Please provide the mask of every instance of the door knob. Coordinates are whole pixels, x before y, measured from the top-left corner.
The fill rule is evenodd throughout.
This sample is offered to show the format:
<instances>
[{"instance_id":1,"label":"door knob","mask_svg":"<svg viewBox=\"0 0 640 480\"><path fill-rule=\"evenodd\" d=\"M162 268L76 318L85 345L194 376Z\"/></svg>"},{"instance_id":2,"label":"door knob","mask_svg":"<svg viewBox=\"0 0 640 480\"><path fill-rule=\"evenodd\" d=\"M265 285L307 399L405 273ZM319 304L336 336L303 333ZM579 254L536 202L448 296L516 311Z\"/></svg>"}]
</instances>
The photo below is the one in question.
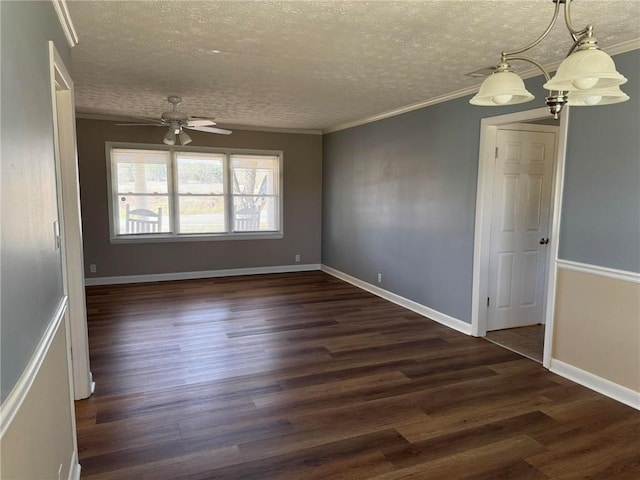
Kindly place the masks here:
<instances>
[{"instance_id":1,"label":"door knob","mask_svg":"<svg viewBox=\"0 0 640 480\"><path fill-rule=\"evenodd\" d=\"M549 242L549 238L541 238L539 242L539 244L544 245L548 244Z\"/></svg>"}]
</instances>

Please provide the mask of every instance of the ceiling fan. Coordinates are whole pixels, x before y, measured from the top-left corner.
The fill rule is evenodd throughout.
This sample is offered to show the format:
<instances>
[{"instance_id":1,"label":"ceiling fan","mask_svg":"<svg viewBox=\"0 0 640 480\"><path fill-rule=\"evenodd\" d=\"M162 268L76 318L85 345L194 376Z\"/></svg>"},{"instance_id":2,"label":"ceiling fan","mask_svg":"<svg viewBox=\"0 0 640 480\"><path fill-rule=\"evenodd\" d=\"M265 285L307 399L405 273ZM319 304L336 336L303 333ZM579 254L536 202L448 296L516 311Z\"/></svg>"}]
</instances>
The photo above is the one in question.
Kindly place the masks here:
<instances>
[{"instance_id":1,"label":"ceiling fan","mask_svg":"<svg viewBox=\"0 0 640 480\"><path fill-rule=\"evenodd\" d=\"M172 106L172 110L163 112L159 121L151 118L138 117L147 123L135 123L117 124L121 126L163 126L169 128L164 137L163 142L168 145L175 145L177 137L181 144L186 145L192 142L191 137L183 130L187 129L218 134L228 135L232 133L230 130L215 127L216 123L210 119L199 117L191 117L184 113L177 110L177 106L182 103L182 98L178 96L169 96L167 99Z\"/></svg>"}]
</instances>

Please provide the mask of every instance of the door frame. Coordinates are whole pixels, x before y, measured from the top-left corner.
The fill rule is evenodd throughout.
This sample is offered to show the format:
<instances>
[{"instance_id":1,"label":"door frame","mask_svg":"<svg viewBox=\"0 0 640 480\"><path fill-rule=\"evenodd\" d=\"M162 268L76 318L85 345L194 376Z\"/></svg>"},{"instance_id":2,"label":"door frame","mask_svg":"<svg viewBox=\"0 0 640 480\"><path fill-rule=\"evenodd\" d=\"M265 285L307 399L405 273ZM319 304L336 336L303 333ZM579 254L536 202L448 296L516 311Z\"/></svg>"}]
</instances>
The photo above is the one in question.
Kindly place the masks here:
<instances>
[{"instance_id":1,"label":"door frame","mask_svg":"<svg viewBox=\"0 0 640 480\"><path fill-rule=\"evenodd\" d=\"M70 346L72 393L76 400L89 397L93 392L95 387L90 369L89 358L86 306L84 283L84 268L78 162L75 124L74 85L71 77L53 42L49 41L50 78L53 122L54 152L60 213L61 246L63 267L63 286L68 299L68 327Z\"/></svg>"},{"instance_id":2,"label":"door frame","mask_svg":"<svg viewBox=\"0 0 640 480\"><path fill-rule=\"evenodd\" d=\"M500 126L517 123L524 123L550 117L547 107L526 111L485 118L481 120L478 168L472 286L472 315L471 319L472 335L482 337L487 333L487 316L486 299L488 295L490 246L493 190L495 163L496 133ZM546 368L550 368L553 334L553 323L556 287L556 267L558 255L559 226L560 222L569 116L569 108L565 107L560 118L555 161L552 178L551 213L550 218L549 245L544 313L545 333L543 363Z\"/></svg>"}]
</instances>

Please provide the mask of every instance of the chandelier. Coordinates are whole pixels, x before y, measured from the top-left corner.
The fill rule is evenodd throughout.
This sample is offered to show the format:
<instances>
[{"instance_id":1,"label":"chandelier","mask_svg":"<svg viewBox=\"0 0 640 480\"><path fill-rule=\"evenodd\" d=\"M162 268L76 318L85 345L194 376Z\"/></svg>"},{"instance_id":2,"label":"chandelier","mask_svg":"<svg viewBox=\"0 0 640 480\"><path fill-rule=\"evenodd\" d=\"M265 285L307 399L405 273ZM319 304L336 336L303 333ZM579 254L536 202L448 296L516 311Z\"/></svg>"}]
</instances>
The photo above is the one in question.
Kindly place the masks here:
<instances>
[{"instance_id":1,"label":"chandelier","mask_svg":"<svg viewBox=\"0 0 640 480\"><path fill-rule=\"evenodd\" d=\"M593 24L579 30L572 25L570 14L571 0L551 0L556 4L552 20L544 32L534 42L523 48L509 52L502 52L500 62L495 68L493 74L484 80L478 92L469 102L474 105L485 106L499 106L525 103L535 98L525 87L523 80L513 72L509 62L518 60L531 63L541 70L546 80L544 88L549 90L549 95L545 99L552 115L556 120L564 105L577 106L596 106L624 102L630 98L618 87L628 80L616 70L613 59L599 48L597 40L593 35ZM559 16L560 4L564 4L564 17L567 28L574 43L552 79L543 66L538 62L521 54L539 44L551 31Z\"/></svg>"}]
</instances>

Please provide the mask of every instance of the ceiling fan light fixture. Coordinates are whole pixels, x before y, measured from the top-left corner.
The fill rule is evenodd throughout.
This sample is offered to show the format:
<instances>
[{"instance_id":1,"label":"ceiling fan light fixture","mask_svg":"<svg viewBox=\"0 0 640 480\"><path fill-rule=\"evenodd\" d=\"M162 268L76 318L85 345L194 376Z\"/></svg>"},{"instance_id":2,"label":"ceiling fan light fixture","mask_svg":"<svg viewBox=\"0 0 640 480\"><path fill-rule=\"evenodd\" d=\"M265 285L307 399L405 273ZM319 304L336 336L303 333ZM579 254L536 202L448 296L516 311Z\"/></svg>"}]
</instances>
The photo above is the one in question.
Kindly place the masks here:
<instances>
[{"instance_id":1,"label":"ceiling fan light fixture","mask_svg":"<svg viewBox=\"0 0 640 480\"><path fill-rule=\"evenodd\" d=\"M523 103L533 100L535 96L526 90L523 80L516 74L511 71L508 68L500 69L484 80L478 92L470 101L471 104L481 106L492 106L511 105Z\"/></svg>"},{"instance_id":2,"label":"ceiling fan light fixture","mask_svg":"<svg viewBox=\"0 0 640 480\"><path fill-rule=\"evenodd\" d=\"M216 122L208 118L200 117L191 117L185 113L181 112L176 109L177 105L182 104L182 99L177 96L169 96L168 101L172 106L172 110L163 112L160 117L159 121L149 118L135 117L145 121L148 123L116 124L117 125L126 126L149 125L165 127L167 129L163 139L164 144L171 146L175 145L179 137L180 145L187 145L192 143L192 139L183 129L189 129L218 134L228 135L232 133L230 130L215 127Z\"/></svg>"},{"instance_id":3,"label":"ceiling fan light fixture","mask_svg":"<svg viewBox=\"0 0 640 480\"><path fill-rule=\"evenodd\" d=\"M182 145L187 145L192 142L192 140L190 136L185 132L182 129L179 134L180 141Z\"/></svg>"},{"instance_id":4,"label":"ceiling fan light fixture","mask_svg":"<svg viewBox=\"0 0 640 480\"><path fill-rule=\"evenodd\" d=\"M175 145L176 139L176 135L172 129L170 128L166 133L164 137L163 142L168 145Z\"/></svg>"}]
</instances>

